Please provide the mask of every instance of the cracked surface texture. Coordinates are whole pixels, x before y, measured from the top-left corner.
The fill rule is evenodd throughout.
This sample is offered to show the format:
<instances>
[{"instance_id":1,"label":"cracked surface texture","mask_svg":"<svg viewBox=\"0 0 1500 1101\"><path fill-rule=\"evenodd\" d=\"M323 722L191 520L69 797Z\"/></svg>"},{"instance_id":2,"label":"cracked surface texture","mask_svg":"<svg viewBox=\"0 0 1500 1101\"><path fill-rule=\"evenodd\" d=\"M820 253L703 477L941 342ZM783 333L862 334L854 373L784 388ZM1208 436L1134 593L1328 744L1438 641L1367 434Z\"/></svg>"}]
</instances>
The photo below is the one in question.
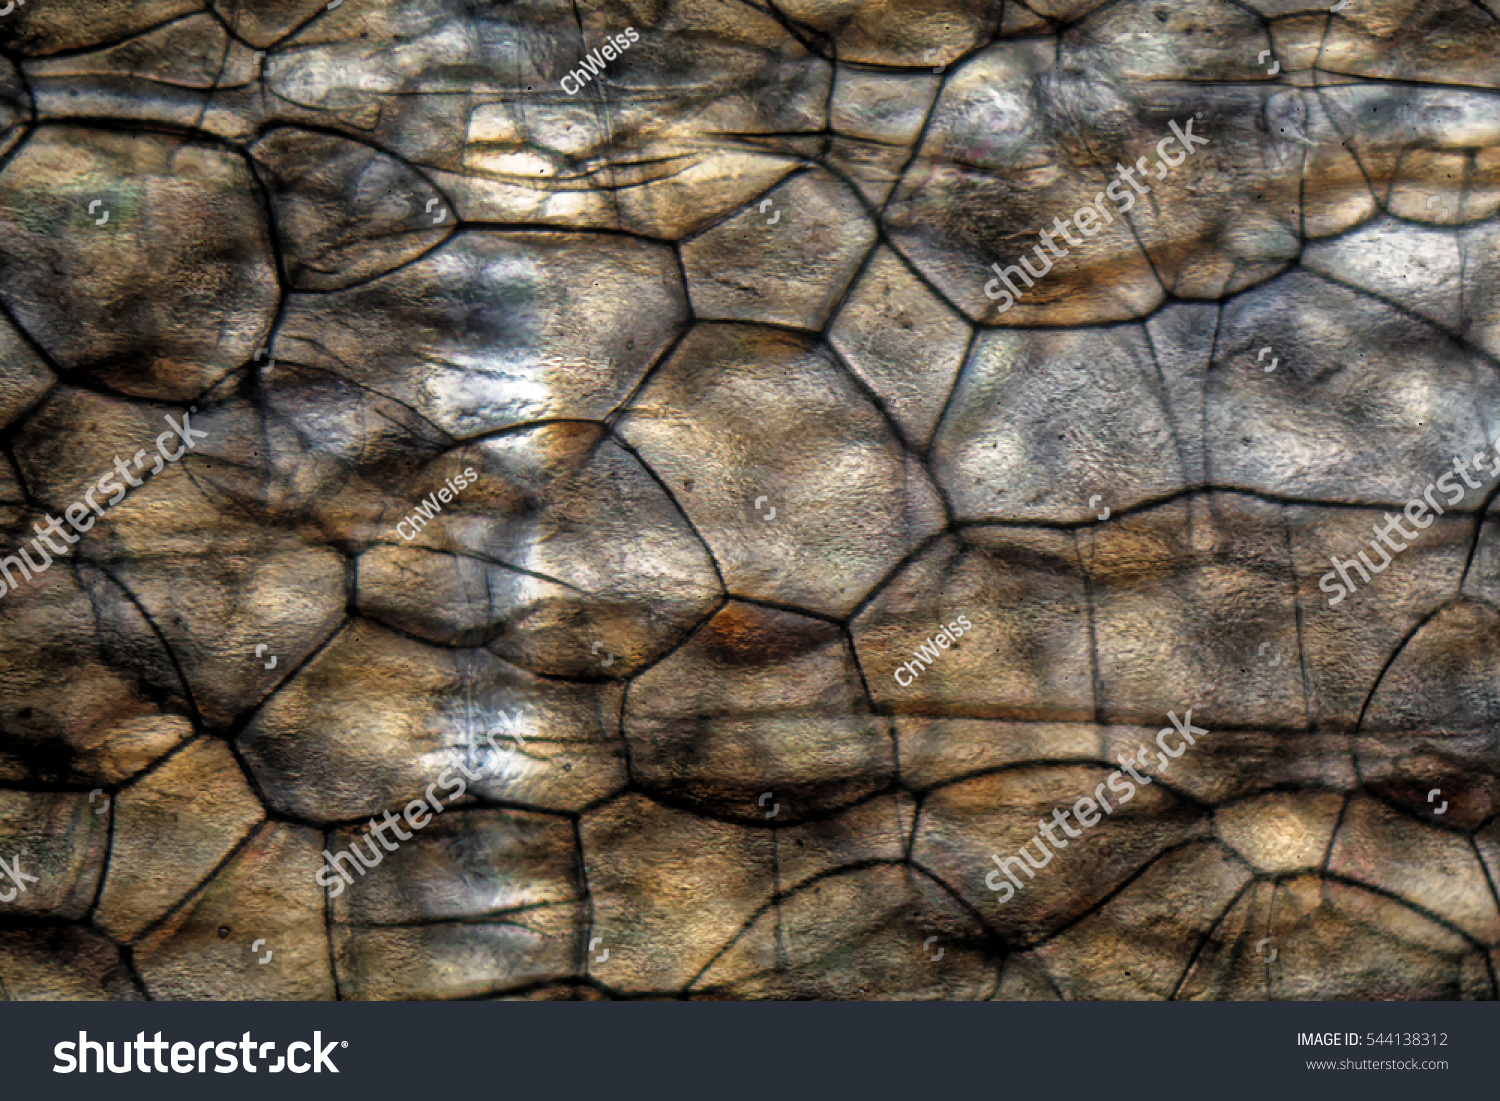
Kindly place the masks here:
<instances>
[{"instance_id":1,"label":"cracked surface texture","mask_svg":"<svg viewBox=\"0 0 1500 1101\"><path fill-rule=\"evenodd\" d=\"M1500 478L1476 464L1454 502L1369 582L1331 606L1319 577L1500 429L1500 10L1497 0L1354 0L1336 13L1308 0L341 0L36 0L0 18L0 550L12 555L120 461L153 454L165 420L191 416L197 445L125 487L53 564L0 595L0 854L37 880L0 905L0 995L14 999L890 998L895 999L1496 999L1500 955ZM985 876L1187 710L1206 733L1003 904ZM1208 140L1000 308L985 282L1183 124ZM379 851L366 822L411 806L462 765L472 780L408 839ZM382 859L338 892L320 878L325 856L362 843ZM902 684L902 663L960 616L972 625ZM583 59L629 27L639 36L570 94Z\"/></svg>"}]
</instances>

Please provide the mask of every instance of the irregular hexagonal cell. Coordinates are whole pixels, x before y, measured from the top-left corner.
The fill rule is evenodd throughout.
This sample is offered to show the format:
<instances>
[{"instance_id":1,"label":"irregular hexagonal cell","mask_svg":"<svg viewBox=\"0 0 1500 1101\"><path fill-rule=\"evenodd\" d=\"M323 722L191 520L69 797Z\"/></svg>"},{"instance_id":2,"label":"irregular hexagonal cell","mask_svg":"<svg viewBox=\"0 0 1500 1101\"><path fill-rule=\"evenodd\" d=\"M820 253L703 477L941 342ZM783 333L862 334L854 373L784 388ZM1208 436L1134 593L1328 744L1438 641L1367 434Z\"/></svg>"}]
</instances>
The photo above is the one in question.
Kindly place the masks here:
<instances>
[{"instance_id":1,"label":"irregular hexagonal cell","mask_svg":"<svg viewBox=\"0 0 1500 1101\"><path fill-rule=\"evenodd\" d=\"M992 944L972 914L931 879L913 868L886 866L830 874L782 895L693 984L693 991L720 997L795 999L874 999L893 989L904 999L978 1000L988 996L995 984Z\"/></svg>"},{"instance_id":2,"label":"irregular hexagonal cell","mask_svg":"<svg viewBox=\"0 0 1500 1101\"><path fill-rule=\"evenodd\" d=\"M1278 506L1238 495L1211 494L1174 502L1100 526L1084 538L1095 616L1100 706L1109 717L1146 723L1163 720L1170 711L1194 710L1198 722L1245 727L1304 728L1307 724L1294 579ZM1211 684L1213 693L1197 691L1195 686Z\"/></svg>"},{"instance_id":3,"label":"irregular hexagonal cell","mask_svg":"<svg viewBox=\"0 0 1500 1101\"><path fill-rule=\"evenodd\" d=\"M706 325L695 328L632 403L619 425L622 436L663 480L709 548L732 595L804 607L828 615L847 615L902 557L943 524L940 504L924 472L904 451L888 425L844 373L809 339L750 326ZM726 456L730 461L704 462L703 455Z\"/></svg>"},{"instance_id":4,"label":"irregular hexagonal cell","mask_svg":"<svg viewBox=\"0 0 1500 1101\"><path fill-rule=\"evenodd\" d=\"M202 738L186 746L117 797L108 872L98 904L97 921L104 930L120 940L132 940L172 911L186 894L206 879L264 817L264 812L237 765L227 744Z\"/></svg>"},{"instance_id":5,"label":"irregular hexagonal cell","mask_svg":"<svg viewBox=\"0 0 1500 1101\"><path fill-rule=\"evenodd\" d=\"M1086 583L1071 535L1018 528L974 527L936 541L892 579L857 616L851 628L871 694L880 704L903 712L1059 721L1092 719L1095 707Z\"/></svg>"},{"instance_id":6,"label":"irregular hexagonal cell","mask_svg":"<svg viewBox=\"0 0 1500 1101\"><path fill-rule=\"evenodd\" d=\"M6 860L6 871L0 874L0 896L11 895L9 899L0 898L0 912L8 917L56 915L69 919L81 919L93 901L104 865L109 831L108 815L109 797L96 802L97 793L40 792L0 789L0 859Z\"/></svg>"},{"instance_id":7,"label":"irregular hexagonal cell","mask_svg":"<svg viewBox=\"0 0 1500 1101\"><path fill-rule=\"evenodd\" d=\"M435 814L427 802L415 799L400 814L383 818L391 832L375 835L365 828L330 831L328 850L335 854L353 852L359 863L338 860L328 875L334 920L347 924L376 926L477 918L580 901L573 827L566 819L513 811L455 811Z\"/></svg>"},{"instance_id":8,"label":"irregular hexagonal cell","mask_svg":"<svg viewBox=\"0 0 1500 1101\"><path fill-rule=\"evenodd\" d=\"M272 806L297 817L322 822L348 820L405 804L455 756L448 746L456 742L459 725L449 715L455 698L463 700L460 674L453 657L358 619L342 630L305 668L262 707L240 737L239 746Z\"/></svg>"},{"instance_id":9,"label":"irregular hexagonal cell","mask_svg":"<svg viewBox=\"0 0 1500 1101\"><path fill-rule=\"evenodd\" d=\"M1339 147L1339 135L1314 108L1269 84L1258 88L1253 81L1233 84L1207 105L1191 93L1193 82L1161 82L1176 93L1160 96L1118 87L1134 117L1126 142L1101 133L1101 178L1108 171L1107 196L1125 195L1119 209L1163 286L1177 297L1199 299L1221 298L1279 274L1299 257L1303 229L1303 180L1308 169L1320 170L1318 183L1338 181L1348 168L1338 157L1317 158L1324 149ZM1368 212L1368 195L1323 205L1329 232L1346 228ZM1259 29L1250 32L1251 43L1233 48L1246 64L1258 51ZM1084 233L1090 228L1075 216L1074 223ZM1105 212L1106 205L1095 200L1095 210Z\"/></svg>"},{"instance_id":10,"label":"irregular hexagonal cell","mask_svg":"<svg viewBox=\"0 0 1500 1101\"><path fill-rule=\"evenodd\" d=\"M19 5L12 16L7 16L0 41L26 55L46 55L67 50L79 50L119 40L203 7L201 0L150 0L139 4L75 6L70 3Z\"/></svg>"},{"instance_id":11,"label":"irregular hexagonal cell","mask_svg":"<svg viewBox=\"0 0 1500 1101\"><path fill-rule=\"evenodd\" d=\"M98 633L123 666L157 689L186 695L188 708L216 727L227 728L329 636L345 615L345 567L335 551L261 529L216 505L181 462L165 466L150 437L163 421L146 417L144 439L136 410L122 417L120 403L65 390L42 411L41 425L77 426L103 420L100 442L76 455L61 455L54 435L28 432L21 445L23 469L38 470L37 489L58 503L57 510L87 533L81 539L61 529L89 565L77 568L78 581L91 600ZM150 448L134 450L135 479L119 454L129 455L136 441ZM98 486L114 485L115 494L108 500L93 482L102 467L106 472ZM104 456L112 452L110 436L121 447L112 472ZM156 461L150 472L144 466L148 452ZM198 432L189 413L185 431ZM184 463L196 461L179 448ZM130 491L120 477L137 482Z\"/></svg>"},{"instance_id":12,"label":"irregular hexagonal cell","mask_svg":"<svg viewBox=\"0 0 1500 1101\"><path fill-rule=\"evenodd\" d=\"M478 997L563 979L577 973L573 962L584 916L577 907L545 907L495 921L371 927L332 926L340 993L357 1000L415 1000Z\"/></svg>"},{"instance_id":13,"label":"irregular hexagonal cell","mask_svg":"<svg viewBox=\"0 0 1500 1101\"><path fill-rule=\"evenodd\" d=\"M1431 324L1315 276L1297 272L1235 299L1223 309L1209 381L1205 434L1212 480L1297 499L1376 504L1397 509L1447 473L1451 460L1485 448L1500 400L1500 383L1467 352ZM1487 465L1479 479L1465 478L1472 490L1495 482ZM1446 483L1439 487L1438 500L1457 505Z\"/></svg>"},{"instance_id":14,"label":"irregular hexagonal cell","mask_svg":"<svg viewBox=\"0 0 1500 1101\"><path fill-rule=\"evenodd\" d=\"M1323 90L1287 89L1270 93L1263 99L1262 114L1267 132L1275 139L1266 153L1275 163L1301 169L1303 179L1313 181L1313 185L1301 188L1300 198L1303 231L1309 239L1336 236L1379 214L1379 206L1362 165L1348 145L1346 120L1331 109ZM1301 55L1310 62L1317 57L1324 38L1325 19L1320 14L1304 17ZM1283 49L1283 43L1278 37L1277 50Z\"/></svg>"},{"instance_id":15,"label":"irregular hexagonal cell","mask_svg":"<svg viewBox=\"0 0 1500 1101\"><path fill-rule=\"evenodd\" d=\"M707 320L742 320L820 330L848 285L876 234L854 194L840 181L823 173L804 173L776 186L752 209L744 211L680 244L694 315Z\"/></svg>"},{"instance_id":16,"label":"irregular hexagonal cell","mask_svg":"<svg viewBox=\"0 0 1500 1101\"><path fill-rule=\"evenodd\" d=\"M1192 966L1183 977L1179 999L1344 1000L1352 998L1395 1000L1490 1000L1497 995L1484 953L1452 931L1397 899L1334 879L1305 875L1271 883L1258 882L1235 902L1206 940Z\"/></svg>"},{"instance_id":17,"label":"irregular hexagonal cell","mask_svg":"<svg viewBox=\"0 0 1500 1101\"><path fill-rule=\"evenodd\" d=\"M191 407L133 401L61 384L53 388L16 430L13 447L18 467L32 495L61 514L68 505L79 505L72 528L84 535L100 520L106 526L125 513L116 508L150 482L158 492L181 468L179 464L195 462L199 448L209 446L215 433L210 429L204 440L203 418ZM177 491L193 498L199 531L208 526L211 513L193 488L178 484ZM70 531L62 537L77 543ZM91 511L96 517L84 524ZM84 546L100 538L95 534Z\"/></svg>"},{"instance_id":18,"label":"irregular hexagonal cell","mask_svg":"<svg viewBox=\"0 0 1500 1101\"><path fill-rule=\"evenodd\" d=\"M972 317L1005 324L1093 324L1141 316L1156 307L1165 291L1192 298L1219 298L1273 276L1298 257L1306 212L1309 230L1325 236L1348 228L1374 210L1367 180L1347 150L1345 119L1329 120L1319 101L1292 90L1223 84L1205 101L1193 79L1146 79L1114 68L1166 71L1249 70L1265 29L1241 11L1215 22L1212 39L1202 37L1214 5L1204 2L1175 13L1200 33L1151 33L1141 49L1121 53L1111 36L1132 21L1143 31L1147 11L1167 22L1171 12L1145 4L1114 5L1069 32L1058 50L1048 42L1000 42L971 61L944 90L924 142L889 208L894 239L946 295ZM1109 58L1100 64L1089 58L1107 40Z\"/></svg>"},{"instance_id":19,"label":"irregular hexagonal cell","mask_svg":"<svg viewBox=\"0 0 1500 1101\"><path fill-rule=\"evenodd\" d=\"M767 805L784 806L779 822L796 821L850 802L886 784L895 766L891 740L881 721L870 714L852 652L840 629L824 621L750 604L730 602L679 650L643 673L630 686L625 703L624 730L629 747L632 778L650 792L669 794L702 810L743 821L763 822L779 813Z\"/></svg>"},{"instance_id":20,"label":"irregular hexagonal cell","mask_svg":"<svg viewBox=\"0 0 1500 1101\"><path fill-rule=\"evenodd\" d=\"M1099 765L1053 766L1037 764L1014 767L945 786L928 794L922 804L911 856L918 865L938 876L1006 936L1020 942L1037 941L1068 926L1162 854L1206 831L1193 805L1174 796L1147 775L1147 787L1118 770Z\"/></svg>"},{"instance_id":21,"label":"irregular hexagonal cell","mask_svg":"<svg viewBox=\"0 0 1500 1101\"><path fill-rule=\"evenodd\" d=\"M1214 931L1225 908L1239 896L1252 874L1228 852L1214 844L1190 844L1162 854L1149 867L1096 910L1034 952L1065 999L1164 1000L1174 997L1203 940Z\"/></svg>"},{"instance_id":22,"label":"irregular hexagonal cell","mask_svg":"<svg viewBox=\"0 0 1500 1101\"><path fill-rule=\"evenodd\" d=\"M256 84L263 70L259 59L265 55L231 36L220 20L203 11L156 25L132 37L114 40L98 49L30 59L26 64L28 83L39 116L50 121L74 121L81 125L132 124L143 129L162 127L174 132L209 135L238 145L253 140L264 121L264 93ZM273 71L274 60L263 68Z\"/></svg>"},{"instance_id":23,"label":"irregular hexagonal cell","mask_svg":"<svg viewBox=\"0 0 1500 1101\"><path fill-rule=\"evenodd\" d=\"M830 330L829 341L849 363L855 374L883 401L909 441L920 447L927 443L947 400L969 344L971 331L966 322L923 285L892 250L880 247L861 274Z\"/></svg>"},{"instance_id":24,"label":"irregular hexagonal cell","mask_svg":"<svg viewBox=\"0 0 1500 1101\"><path fill-rule=\"evenodd\" d=\"M135 948L134 959L149 993L154 999L237 1000L331 1000L335 995L324 917L324 891L313 879L324 858L319 851L323 838L317 831L270 821L259 828L227 864Z\"/></svg>"},{"instance_id":25,"label":"irregular hexagonal cell","mask_svg":"<svg viewBox=\"0 0 1500 1101\"><path fill-rule=\"evenodd\" d=\"M1124 131L1130 129L1128 101L1107 85L1056 71L1056 46L1050 41L999 42L969 61L945 83L919 149L885 211L892 241L945 296L972 320L1013 324L1092 324L1142 316L1162 301L1163 289L1120 207L1105 196L1107 164L1074 147L1076 118L1096 115ZM1062 219L1087 210L1077 238ZM999 284L1000 271L1009 271L1010 291ZM1066 233L1066 247L1055 237L1029 235ZM1134 140L1146 152L1147 131ZM1133 154L1122 147L1119 155L1129 161Z\"/></svg>"},{"instance_id":26,"label":"irregular hexagonal cell","mask_svg":"<svg viewBox=\"0 0 1500 1101\"><path fill-rule=\"evenodd\" d=\"M619 677L633 673L674 646L720 601L721 588L712 559L676 502L649 469L598 426L572 423L550 425L502 434L453 453L417 489L433 487L424 500L413 494L409 512L386 537L396 547L374 548L360 562L360 606L366 613L436 641L463 640L484 644L507 661L549 676ZM425 577L432 583L413 589L412 576Z\"/></svg>"},{"instance_id":27,"label":"irregular hexagonal cell","mask_svg":"<svg viewBox=\"0 0 1500 1101\"><path fill-rule=\"evenodd\" d=\"M282 256L292 288L303 290L333 290L381 276L432 249L452 234L454 221L450 202L413 168L370 146L325 134L289 128L272 130L249 150L265 174L282 243Z\"/></svg>"},{"instance_id":28,"label":"irregular hexagonal cell","mask_svg":"<svg viewBox=\"0 0 1500 1101\"><path fill-rule=\"evenodd\" d=\"M1332 21L1324 48L1331 71L1400 81L1442 60L1441 64L1452 67L1454 84L1500 86L1500 71L1495 62L1496 27L1489 12L1450 0L1410 7L1369 7Z\"/></svg>"},{"instance_id":29,"label":"irregular hexagonal cell","mask_svg":"<svg viewBox=\"0 0 1500 1101\"><path fill-rule=\"evenodd\" d=\"M410 639L362 619L354 620L263 706L237 741L260 787L274 807L302 819L322 823L345 822L404 807L439 785L446 805L469 793L551 809L575 811L618 790L624 779L623 749L617 733L620 688L612 684L566 684L534 676L500 661L483 650L447 652Z\"/></svg>"},{"instance_id":30,"label":"irregular hexagonal cell","mask_svg":"<svg viewBox=\"0 0 1500 1101\"><path fill-rule=\"evenodd\" d=\"M1175 420L1160 387L1148 340L1138 326L1073 331L995 331L979 336L933 441L934 473L961 518L1008 521L1088 521L1182 490L1186 482Z\"/></svg>"},{"instance_id":31,"label":"irregular hexagonal cell","mask_svg":"<svg viewBox=\"0 0 1500 1101\"><path fill-rule=\"evenodd\" d=\"M54 126L37 130L0 173L0 294L22 326L59 364L99 384L135 396L179 401L195 397L248 359L270 329L279 298L272 247L245 157L224 147L173 137Z\"/></svg>"},{"instance_id":32,"label":"irregular hexagonal cell","mask_svg":"<svg viewBox=\"0 0 1500 1101\"><path fill-rule=\"evenodd\" d=\"M465 438L536 419L604 417L628 394L686 317L686 304L672 252L663 246L623 236L465 231L431 254L367 284L324 294L291 296L272 353L277 360L325 370L409 407L446 433ZM349 324L350 318L383 319L383 324Z\"/></svg>"},{"instance_id":33,"label":"irregular hexagonal cell","mask_svg":"<svg viewBox=\"0 0 1500 1101\"><path fill-rule=\"evenodd\" d=\"M1339 794L1323 792L1278 792L1238 801L1215 811L1215 832L1221 841L1244 858L1261 874L1280 874L1321 869L1327 856L1344 800Z\"/></svg>"},{"instance_id":34,"label":"irregular hexagonal cell","mask_svg":"<svg viewBox=\"0 0 1500 1101\"><path fill-rule=\"evenodd\" d=\"M729 824L657 804L633 793L587 813L579 826L585 872L592 897L588 974L611 989L658 993L677 992L688 987L759 912L774 892L774 840L770 830ZM693 920L684 920L684 906L690 907Z\"/></svg>"}]
</instances>

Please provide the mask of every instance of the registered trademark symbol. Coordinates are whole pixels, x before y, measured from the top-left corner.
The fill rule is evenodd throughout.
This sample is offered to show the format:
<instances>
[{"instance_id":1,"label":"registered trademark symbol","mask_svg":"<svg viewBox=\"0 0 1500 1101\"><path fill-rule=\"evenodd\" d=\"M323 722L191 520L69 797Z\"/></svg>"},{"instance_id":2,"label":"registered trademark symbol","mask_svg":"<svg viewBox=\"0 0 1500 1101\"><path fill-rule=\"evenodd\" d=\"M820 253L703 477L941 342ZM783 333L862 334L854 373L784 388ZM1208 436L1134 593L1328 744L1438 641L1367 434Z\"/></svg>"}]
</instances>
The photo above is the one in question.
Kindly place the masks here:
<instances>
[{"instance_id":1,"label":"registered trademark symbol","mask_svg":"<svg viewBox=\"0 0 1500 1101\"><path fill-rule=\"evenodd\" d=\"M345 1048L349 1047L348 1046L348 1041L346 1040L341 1042L341 1046Z\"/></svg>"}]
</instances>

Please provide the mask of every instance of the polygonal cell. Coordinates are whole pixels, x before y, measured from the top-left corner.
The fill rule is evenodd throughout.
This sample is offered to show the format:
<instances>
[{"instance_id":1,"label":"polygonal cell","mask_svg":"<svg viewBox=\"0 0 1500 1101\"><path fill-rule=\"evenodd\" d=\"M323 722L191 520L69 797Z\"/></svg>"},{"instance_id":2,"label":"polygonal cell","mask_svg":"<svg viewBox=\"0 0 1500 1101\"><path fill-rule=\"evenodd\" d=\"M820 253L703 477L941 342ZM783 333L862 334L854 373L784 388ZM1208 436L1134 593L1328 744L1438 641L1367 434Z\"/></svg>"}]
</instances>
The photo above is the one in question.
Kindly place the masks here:
<instances>
[{"instance_id":1,"label":"polygonal cell","mask_svg":"<svg viewBox=\"0 0 1500 1101\"><path fill-rule=\"evenodd\" d=\"M206 878L264 816L263 809L238 768L231 751L223 742L201 739L186 746L117 799L108 872L98 906L97 921L104 930L120 940L132 940L173 909L181 899Z\"/></svg>"},{"instance_id":2,"label":"polygonal cell","mask_svg":"<svg viewBox=\"0 0 1500 1101\"><path fill-rule=\"evenodd\" d=\"M638 795L629 795L585 814L580 826L585 871L592 896L588 974L611 989L676 993L691 984L765 905L773 891L773 836L768 829L730 824L660 805ZM695 919L683 921L683 906L691 906Z\"/></svg>"},{"instance_id":3,"label":"polygonal cell","mask_svg":"<svg viewBox=\"0 0 1500 1101\"><path fill-rule=\"evenodd\" d=\"M1500 411L1500 385L1492 372L1428 323L1313 275L1295 273L1237 298L1223 308L1209 380L1205 429L1210 476L1215 482L1304 499L1383 504L1396 510L1448 473L1436 499L1451 506L1461 501L1446 496L1459 475L1447 471L1454 455L1465 458L1485 448ZM1495 484L1500 462L1490 462L1474 477L1465 477L1471 503L1480 497L1471 491Z\"/></svg>"},{"instance_id":4,"label":"polygonal cell","mask_svg":"<svg viewBox=\"0 0 1500 1101\"><path fill-rule=\"evenodd\" d=\"M202 887L137 947L134 957L148 991L155 999L236 1000L331 1000L335 994L324 922L324 891L313 879L323 860L319 832L282 823L267 823Z\"/></svg>"},{"instance_id":5,"label":"polygonal cell","mask_svg":"<svg viewBox=\"0 0 1500 1101\"><path fill-rule=\"evenodd\" d=\"M933 469L959 516L965 519L1079 521L1095 519L1182 489L1185 481L1176 419L1163 393L1147 339L1137 326L1076 331L992 331L977 341L934 439Z\"/></svg>"},{"instance_id":6,"label":"polygonal cell","mask_svg":"<svg viewBox=\"0 0 1500 1101\"><path fill-rule=\"evenodd\" d=\"M885 996L913 999L976 1000L987 996L995 980L986 933L970 912L925 875L909 867L886 866L859 869L820 878L786 894L765 912L695 982L692 990L721 997L793 999L876 999Z\"/></svg>"},{"instance_id":7,"label":"polygonal cell","mask_svg":"<svg viewBox=\"0 0 1500 1101\"><path fill-rule=\"evenodd\" d=\"M812 341L775 331L743 326L704 325L694 329L634 401L620 424L621 434L666 484L714 555L730 593L799 606L830 615L846 615L901 558L942 524L941 506L924 472L903 450L891 429L843 372Z\"/></svg>"},{"instance_id":8,"label":"polygonal cell","mask_svg":"<svg viewBox=\"0 0 1500 1101\"><path fill-rule=\"evenodd\" d=\"M1062 533L981 526L935 542L883 587L853 623L852 631L870 691L879 703L909 713L952 713L1046 721L1089 719L1095 710L1085 586L1072 537Z\"/></svg>"},{"instance_id":9,"label":"polygonal cell","mask_svg":"<svg viewBox=\"0 0 1500 1101\"><path fill-rule=\"evenodd\" d=\"M272 353L277 360L322 369L402 403L454 436L472 436L531 420L550 418L602 418L629 392L687 314L672 252L663 247L619 235L461 233L435 252L367 284L325 294L292 296Z\"/></svg>"},{"instance_id":10,"label":"polygonal cell","mask_svg":"<svg viewBox=\"0 0 1500 1101\"><path fill-rule=\"evenodd\" d=\"M148 0L138 3L112 3L81 5L66 3L34 3L17 6L12 15L6 17L0 40L12 49L29 56L46 55L69 50L84 50L90 47L120 40L204 7L203 0Z\"/></svg>"},{"instance_id":11,"label":"polygonal cell","mask_svg":"<svg viewBox=\"0 0 1500 1101\"><path fill-rule=\"evenodd\" d=\"M499 435L444 456L412 489L410 512L385 534L388 542L361 557L360 608L382 620L436 641L462 640L489 645L498 656L544 675L618 677L633 673L677 643L718 601L720 585L710 556L676 504L641 463L599 427L573 423L530 428ZM409 583L418 576L429 582L416 588Z\"/></svg>"},{"instance_id":12,"label":"polygonal cell","mask_svg":"<svg viewBox=\"0 0 1500 1101\"><path fill-rule=\"evenodd\" d=\"M1099 765L1052 766L1037 763L995 772L940 788L923 800L911 859L944 880L1007 937L1034 941L1065 927L1128 880L1156 856L1205 831L1195 809L1153 780L1144 787L1116 768Z\"/></svg>"},{"instance_id":13,"label":"polygonal cell","mask_svg":"<svg viewBox=\"0 0 1500 1101\"><path fill-rule=\"evenodd\" d=\"M267 179L288 276L293 288L301 290L334 290L387 273L436 246L451 234L454 220L449 202L413 168L360 142L285 127L274 130L249 149Z\"/></svg>"},{"instance_id":14,"label":"polygonal cell","mask_svg":"<svg viewBox=\"0 0 1500 1101\"><path fill-rule=\"evenodd\" d=\"M227 149L174 137L49 126L36 132L0 173L0 293L26 331L59 363L103 385L130 395L175 400L191 399L249 358L271 327L279 296L272 250L250 171L243 157Z\"/></svg>"},{"instance_id":15,"label":"polygonal cell","mask_svg":"<svg viewBox=\"0 0 1500 1101\"><path fill-rule=\"evenodd\" d=\"M830 330L830 342L848 362L856 375L883 401L909 441L920 447L929 439L946 401L969 344L971 332L965 321L933 295L890 249L879 248L862 273Z\"/></svg>"},{"instance_id":16,"label":"polygonal cell","mask_svg":"<svg viewBox=\"0 0 1500 1101\"><path fill-rule=\"evenodd\" d=\"M1117 1000L1172 999L1200 944L1215 928L1222 913L1252 876L1242 863L1216 844L1193 844L1162 854L1140 875L1096 911L1036 950L1036 956L1067 999L1102 998Z\"/></svg>"},{"instance_id":17,"label":"polygonal cell","mask_svg":"<svg viewBox=\"0 0 1500 1101\"><path fill-rule=\"evenodd\" d=\"M1130 126L1128 101L1110 86L1055 71L1056 45L1042 41L999 42L968 62L945 83L918 150L885 213L893 243L956 306L973 320L1010 325L1095 324L1145 315L1160 302L1164 291L1118 205L1105 195L1107 166L1073 149L1075 118L1099 118L1125 132ZM1077 236L1064 228L1076 212L1089 210ZM990 265L1013 270L1008 291ZM1030 273L1016 265L1026 259Z\"/></svg>"},{"instance_id":18,"label":"polygonal cell","mask_svg":"<svg viewBox=\"0 0 1500 1101\"><path fill-rule=\"evenodd\" d=\"M823 621L733 601L674 653L639 676L628 691L624 721L633 778L649 791L671 792L695 806L742 821L763 822L779 813L767 807L774 798L781 807L779 822L794 821L849 802L885 784L894 764L890 739L881 722L870 715L850 649L839 629Z\"/></svg>"},{"instance_id":19,"label":"polygonal cell","mask_svg":"<svg viewBox=\"0 0 1500 1101\"><path fill-rule=\"evenodd\" d=\"M845 289L876 233L853 193L839 181L824 174L806 172L774 188L754 209L743 211L680 246L695 316L710 320L742 320L819 330Z\"/></svg>"},{"instance_id":20,"label":"polygonal cell","mask_svg":"<svg viewBox=\"0 0 1500 1101\"><path fill-rule=\"evenodd\" d=\"M1307 723L1294 579L1278 506L1230 494L1211 494L1177 501L1099 526L1083 540L1094 600L1100 706L1109 717L1144 722L1164 720L1169 712L1193 711L1197 722L1239 726L1302 727Z\"/></svg>"},{"instance_id":21,"label":"polygonal cell","mask_svg":"<svg viewBox=\"0 0 1500 1101\"><path fill-rule=\"evenodd\" d=\"M422 644L363 619L355 619L262 707L240 737L239 745L272 806L312 822L345 822L404 807L439 785L446 806L470 793L564 810L575 810L619 788L624 773L615 726L620 688L610 684L568 684L536 677L503 663L483 650L449 651Z\"/></svg>"}]
</instances>

